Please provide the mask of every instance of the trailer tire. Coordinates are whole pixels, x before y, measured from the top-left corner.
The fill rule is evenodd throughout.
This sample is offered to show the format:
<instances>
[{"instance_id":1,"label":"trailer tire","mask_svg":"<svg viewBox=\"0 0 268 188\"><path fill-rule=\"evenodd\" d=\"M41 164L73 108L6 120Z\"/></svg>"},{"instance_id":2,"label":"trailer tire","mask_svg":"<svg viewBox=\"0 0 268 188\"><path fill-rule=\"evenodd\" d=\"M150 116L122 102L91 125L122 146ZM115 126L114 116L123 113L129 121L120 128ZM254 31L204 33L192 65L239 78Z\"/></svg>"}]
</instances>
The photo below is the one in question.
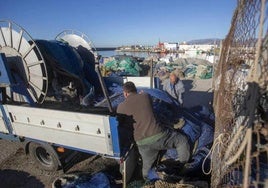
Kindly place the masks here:
<instances>
[{"instance_id":1,"label":"trailer tire","mask_svg":"<svg viewBox=\"0 0 268 188\"><path fill-rule=\"evenodd\" d=\"M31 142L29 146L29 154L32 160L34 160L38 167L45 170L54 172L58 170L61 165L59 160L58 155L52 146L48 144L43 144Z\"/></svg>"}]
</instances>

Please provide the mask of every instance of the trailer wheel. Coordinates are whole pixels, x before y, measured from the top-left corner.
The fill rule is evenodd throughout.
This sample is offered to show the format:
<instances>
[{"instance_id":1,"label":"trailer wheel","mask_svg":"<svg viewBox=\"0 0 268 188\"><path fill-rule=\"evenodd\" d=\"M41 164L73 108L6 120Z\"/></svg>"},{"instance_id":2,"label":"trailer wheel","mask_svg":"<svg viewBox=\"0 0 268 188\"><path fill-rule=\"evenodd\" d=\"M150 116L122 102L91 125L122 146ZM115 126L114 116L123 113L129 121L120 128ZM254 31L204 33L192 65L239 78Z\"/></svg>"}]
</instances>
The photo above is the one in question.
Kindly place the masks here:
<instances>
[{"instance_id":1,"label":"trailer wheel","mask_svg":"<svg viewBox=\"0 0 268 188\"><path fill-rule=\"evenodd\" d=\"M48 171L57 171L61 165L56 152L52 146L48 144L43 144L35 143L31 142L29 146L29 154L30 156L40 168L44 169Z\"/></svg>"}]
</instances>

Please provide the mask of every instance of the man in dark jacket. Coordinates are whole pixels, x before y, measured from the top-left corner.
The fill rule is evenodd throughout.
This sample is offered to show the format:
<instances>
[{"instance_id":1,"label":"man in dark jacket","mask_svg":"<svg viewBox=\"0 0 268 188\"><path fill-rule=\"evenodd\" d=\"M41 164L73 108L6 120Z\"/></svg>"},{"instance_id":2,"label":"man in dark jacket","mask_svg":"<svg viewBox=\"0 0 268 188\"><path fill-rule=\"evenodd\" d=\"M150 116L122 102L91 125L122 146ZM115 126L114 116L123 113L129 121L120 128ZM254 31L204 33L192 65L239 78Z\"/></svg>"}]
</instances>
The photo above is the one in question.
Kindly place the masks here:
<instances>
[{"instance_id":1,"label":"man in dark jacket","mask_svg":"<svg viewBox=\"0 0 268 188\"><path fill-rule=\"evenodd\" d=\"M167 130L163 130L156 120L154 116L151 98L148 94L144 93L137 94L136 86L131 82L126 82L123 86L123 93L126 100L120 104L117 109L117 113L128 117L133 120L122 120L126 122L119 122L122 124L132 122L134 131L134 139L137 145L141 156L143 161L143 165L142 172L144 178L147 178L148 173L154 162L156 161L159 151L174 148L176 148L178 153L178 158L181 163L185 163L188 162L190 155L190 145L186 136L179 132Z\"/></svg>"}]
</instances>

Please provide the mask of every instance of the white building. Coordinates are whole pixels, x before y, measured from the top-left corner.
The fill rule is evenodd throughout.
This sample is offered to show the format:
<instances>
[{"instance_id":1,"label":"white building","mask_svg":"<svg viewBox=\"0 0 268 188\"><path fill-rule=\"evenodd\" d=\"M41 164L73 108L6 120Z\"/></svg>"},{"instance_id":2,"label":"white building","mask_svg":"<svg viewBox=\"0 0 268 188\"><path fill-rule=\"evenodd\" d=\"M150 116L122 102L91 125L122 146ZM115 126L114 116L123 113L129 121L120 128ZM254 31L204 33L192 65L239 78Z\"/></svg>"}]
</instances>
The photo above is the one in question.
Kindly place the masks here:
<instances>
[{"instance_id":1,"label":"white building","mask_svg":"<svg viewBox=\"0 0 268 188\"><path fill-rule=\"evenodd\" d=\"M178 48L178 43L170 43L164 42L164 45L165 49L172 51L176 51Z\"/></svg>"},{"instance_id":2,"label":"white building","mask_svg":"<svg viewBox=\"0 0 268 188\"><path fill-rule=\"evenodd\" d=\"M214 48L215 47L217 46L210 44L196 44L192 45L184 44L180 44L179 46L179 50L186 50L184 51L193 50L208 51Z\"/></svg>"},{"instance_id":3,"label":"white building","mask_svg":"<svg viewBox=\"0 0 268 188\"><path fill-rule=\"evenodd\" d=\"M206 52L210 51L217 47L217 45L205 44L198 44L192 45L184 44L180 44L179 46L179 50L185 52L182 54L180 54L180 58L194 58L203 59L209 61L211 63L213 63L217 61L217 57L211 54L207 53Z\"/></svg>"}]
</instances>

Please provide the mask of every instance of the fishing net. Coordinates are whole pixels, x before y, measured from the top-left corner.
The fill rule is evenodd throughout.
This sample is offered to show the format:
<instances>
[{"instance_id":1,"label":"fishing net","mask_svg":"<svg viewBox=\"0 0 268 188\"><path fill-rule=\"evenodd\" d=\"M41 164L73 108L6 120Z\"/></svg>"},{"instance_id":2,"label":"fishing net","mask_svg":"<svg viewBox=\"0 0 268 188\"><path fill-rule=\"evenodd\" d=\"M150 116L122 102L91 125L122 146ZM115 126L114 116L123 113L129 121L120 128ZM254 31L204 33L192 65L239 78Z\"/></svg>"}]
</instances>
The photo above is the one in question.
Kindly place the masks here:
<instances>
[{"instance_id":1,"label":"fishing net","mask_svg":"<svg viewBox=\"0 0 268 188\"><path fill-rule=\"evenodd\" d=\"M193 58L178 58L172 63L166 64L162 62L158 62L155 66L155 70L156 74L159 78L162 78L164 73L164 75L168 73L173 72L181 78L186 77L184 78L204 79L208 79L212 78L213 72L213 65L209 62L205 60L201 59Z\"/></svg>"},{"instance_id":2,"label":"fishing net","mask_svg":"<svg viewBox=\"0 0 268 188\"><path fill-rule=\"evenodd\" d=\"M140 71L141 73L142 69L139 64L139 62L135 61L133 58L129 57L125 57L121 58L115 58L114 60L110 61L103 65L106 70L121 76L140 76Z\"/></svg>"},{"instance_id":3,"label":"fishing net","mask_svg":"<svg viewBox=\"0 0 268 188\"><path fill-rule=\"evenodd\" d=\"M267 0L241 0L237 2L237 7L234 12L231 27L227 36L222 43L220 60L215 70L214 81L214 108L216 120L215 125L214 144L212 148L212 169L211 187L267 187L268 175L268 167L267 163L268 149L268 130L267 111L268 107L267 88L268 78L267 71L268 67L267 56L268 37L267 32Z\"/></svg>"}]
</instances>

